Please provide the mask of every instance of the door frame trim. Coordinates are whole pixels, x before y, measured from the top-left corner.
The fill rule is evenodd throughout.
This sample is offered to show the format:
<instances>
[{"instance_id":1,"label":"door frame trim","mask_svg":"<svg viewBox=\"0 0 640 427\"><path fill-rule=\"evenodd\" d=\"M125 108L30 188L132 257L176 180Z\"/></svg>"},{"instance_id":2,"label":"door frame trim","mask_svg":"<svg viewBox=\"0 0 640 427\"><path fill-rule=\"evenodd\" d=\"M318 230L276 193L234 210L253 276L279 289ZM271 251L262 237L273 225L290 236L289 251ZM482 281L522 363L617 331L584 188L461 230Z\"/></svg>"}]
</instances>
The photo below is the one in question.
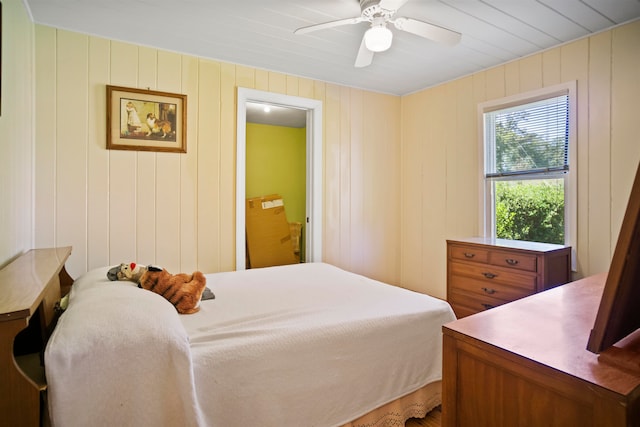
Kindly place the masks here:
<instances>
[{"instance_id":1,"label":"door frame trim","mask_svg":"<svg viewBox=\"0 0 640 427\"><path fill-rule=\"evenodd\" d=\"M305 239L306 262L322 262L322 202L323 194L322 181L323 177L322 162L323 146L322 133L322 101L318 100L257 90L247 88L237 87L237 125L236 148L236 270L246 270L246 264L245 202L246 196L246 102L266 103L286 107L302 109L307 111L306 165L307 169L306 189L307 193L306 202L306 212L307 216L306 233L310 238Z\"/></svg>"}]
</instances>

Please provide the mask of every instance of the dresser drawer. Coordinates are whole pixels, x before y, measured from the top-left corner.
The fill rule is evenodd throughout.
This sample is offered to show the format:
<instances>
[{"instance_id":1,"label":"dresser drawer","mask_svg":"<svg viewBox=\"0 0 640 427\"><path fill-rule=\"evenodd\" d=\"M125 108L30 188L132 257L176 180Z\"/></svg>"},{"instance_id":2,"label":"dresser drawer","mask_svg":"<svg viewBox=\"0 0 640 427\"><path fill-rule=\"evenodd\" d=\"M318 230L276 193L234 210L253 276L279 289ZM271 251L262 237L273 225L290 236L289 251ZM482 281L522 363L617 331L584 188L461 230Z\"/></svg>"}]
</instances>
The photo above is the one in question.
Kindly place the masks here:
<instances>
[{"instance_id":1,"label":"dresser drawer","mask_svg":"<svg viewBox=\"0 0 640 427\"><path fill-rule=\"evenodd\" d=\"M502 305L510 302L496 298L493 298L489 296L483 296L461 292L454 291L447 296L447 300L453 307L463 307L467 308L459 311L473 311L478 312ZM457 316L461 317L462 314L455 310Z\"/></svg>"},{"instance_id":2,"label":"dresser drawer","mask_svg":"<svg viewBox=\"0 0 640 427\"><path fill-rule=\"evenodd\" d=\"M459 240L447 240L447 299L452 305L458 317L463 317L496 305L519 299L570 281L571 248L559 245L481 237L473 237Z\"/></svg>"},{"instance_id":3,"label":"dresser drawer","mask_svg":"<svg viewBox=\"0 0 640 427\"><path fill-rule=\"evenodd\" d=\"M478 309L457 304L450 301L449 302L450 304L454 312L454 313L458 319L469 316L475 314L479 311Z\"/></svg>"},{"instance_id":4,"label":"dresser drawer","mask_svg":"<svg viewBox=\"0 0 640 427\"><path fill-rule=\"evenodd\" d=\"M493 250L489 252L489 264L504 267L517 269L526 271L537 272L537 257L533 255L522 254L511 252Z\"/></svg>"},{"instance_id":5,"label":"dresser drawer","mask_svg":"<svg viewBox=\"0 0 640 427\"><path fill-rule=\"evenodd\" d=\"M489 251L485 249L473 247L459 246L450 246L449 255L452 259L456 260L460 260L471 261L481 263L487 263L489 260Z\"/></svg>"},{"instance_id":6,"label":"dresser drawer","mask_svg":"<svg viewBox=\"0 0 640 427\"><path fill-rule=\"evenodd\" d=\"M495 284L501 284L520 288L532 292L536 291L537 276L529 274L522 273L508 269L496 267L491 265L454 262L450 262L449 269L450 278L456 276L462 276L477 280L489 286Z\"/></svg>"},{"instance_id":7,"label":"dresser drawer","mask_svg":"<svg viewBox=\"0 0 640 427\"><path fill-rule=\"evenodd\" d=\"M528 289L510 285L502 284L498 282L488 283L487 280L479 280L463 276L455 275L451 275L449 279L450 281L450 292L464 291L479 295L502 299L502 300L511 301L525 297L534 293L534 289Z\"/></svg>"}]
</instances>

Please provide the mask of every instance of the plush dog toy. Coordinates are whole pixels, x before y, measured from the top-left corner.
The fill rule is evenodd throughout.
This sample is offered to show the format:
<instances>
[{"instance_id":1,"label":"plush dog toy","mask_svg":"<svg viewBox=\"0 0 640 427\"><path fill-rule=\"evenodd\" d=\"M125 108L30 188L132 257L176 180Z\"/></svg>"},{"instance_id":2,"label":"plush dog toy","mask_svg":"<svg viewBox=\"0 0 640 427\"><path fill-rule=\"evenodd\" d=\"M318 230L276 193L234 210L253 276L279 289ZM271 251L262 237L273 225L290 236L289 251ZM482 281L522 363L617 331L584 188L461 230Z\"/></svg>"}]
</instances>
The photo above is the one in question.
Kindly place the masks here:
<instances>
[{"instance_id":1,"label":"plush dog toy","mask_svg":"<svg viewBox=\"0 0 640 427\"><path fill-rule=\"evenodd\" d=\"M190 314L199 311L199 305L206 288L206 278L201 272L197 271L190 275L182 273L178 274L171 274L165 269L153 266L146 266L133 263L123 263L118 266L114 267L108 271L107 276L110 280L123 280L135 282L141 288L152 291L159 294L164 297L175 306L178 312L182 314ZM213 298L213 294L209 291L210 296L207 298Z\"/></svg>"},{"instance_id":2,"label":"plush dog toy","mask_svg":"<svg viewBox=\"0 0 640 427\"><path fill-rule=\"evenodd\" d=\"M123 263L118 266L111 268L107 274L108 278L113 281L117 280L124 281L130 281L138 283L143 274L148 270L146 266L133 263L125 264L127 263Z\"/></svg>"}]
</instances>

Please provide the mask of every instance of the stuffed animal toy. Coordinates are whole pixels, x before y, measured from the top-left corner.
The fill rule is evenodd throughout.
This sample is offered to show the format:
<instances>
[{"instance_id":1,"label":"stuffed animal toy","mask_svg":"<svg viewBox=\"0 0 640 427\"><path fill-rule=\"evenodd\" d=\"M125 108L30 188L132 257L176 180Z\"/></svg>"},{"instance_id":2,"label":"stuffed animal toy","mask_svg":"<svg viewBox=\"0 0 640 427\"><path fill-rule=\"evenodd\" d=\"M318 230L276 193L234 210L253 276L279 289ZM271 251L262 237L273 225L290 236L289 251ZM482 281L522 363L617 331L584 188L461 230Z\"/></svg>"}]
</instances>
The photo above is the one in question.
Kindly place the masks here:
<instances>
[{"instance_id":1,"label":"stuffed animal toy","mask_svg":"<svg viewBox=\"0 0 640 427\"><path fill-rule=\"evenodd\" d=\"M108 271L107 276L110 280L122 280L131 281L137 283L139 287L159 294L164 297L175 306L178 312L182 314L191 314L196 312L200 309L199 305L206 288L206 278L201 272L197 271L190 275L182 273L178 274L171 274L165 269L153 266L145 266L134 263L127 264L123 263L118 266L112 268ZM207 298L214 298L213 294L209 290Z\"/></svg>"},{"instance_id":2,"label":"stuffed animal toy","mask_svg":"<svg viewBox=\"0 0 640 427\"><path fill-rule=\"evenodd\" d=\"M173 304L179 313L184 314L192 314L200 310L199 304L206 285L206 279L202 272L197 271L190 275L185 273L175 274L171 274L165 269L149 268L141 277L139 281L140 287L157 293L163 296Z\"/></svg>"},{"instance_id":3,"label":"stuffed animal toy","mask_svg":"<svg viewBox=\"0 0 640 427\"><path fill-rule=\"evenodd\" d=\"M130 281L138 283L143 274L148 270L146 266L133 263L125 264L127 263L123 263L118 266L110 269L107 275L109 279L113 281L117 280L126 281Z\"/></svg>"}]
</instances>

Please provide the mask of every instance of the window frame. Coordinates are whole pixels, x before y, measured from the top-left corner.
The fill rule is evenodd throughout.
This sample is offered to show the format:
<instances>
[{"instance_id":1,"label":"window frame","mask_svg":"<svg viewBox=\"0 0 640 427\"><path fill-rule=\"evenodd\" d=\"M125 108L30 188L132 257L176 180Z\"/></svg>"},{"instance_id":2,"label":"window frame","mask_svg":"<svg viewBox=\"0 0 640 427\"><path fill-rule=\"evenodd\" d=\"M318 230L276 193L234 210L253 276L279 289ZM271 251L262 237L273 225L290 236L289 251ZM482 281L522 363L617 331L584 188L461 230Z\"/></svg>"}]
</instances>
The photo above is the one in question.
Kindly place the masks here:
<instances>
[{"instance_id":1,"label":"window frame","mask_svg":"<svg viewBox=\"0 0 640 427\"><path fill-rule=\"evenodd\" d=\"M572 263L575 268L575 246L577 231L577 101L577 81L573 81L484 102L478 104L478 112L479 168L479 199L481 216L479 214L479 229L484 237L496 238L495 233L495 196L492 183L496 181L520 181L528 179L555 178L564 178L565 204L565 245L572 247ZM568 95L569 111L569 154L569 170L562 172L552 172L528 176L522 175L511 177L487 178L485 166L486 157L485 134L486 136L484 114L490 112L526 104L564 94Z\"/></svg>"}]
</instances>

